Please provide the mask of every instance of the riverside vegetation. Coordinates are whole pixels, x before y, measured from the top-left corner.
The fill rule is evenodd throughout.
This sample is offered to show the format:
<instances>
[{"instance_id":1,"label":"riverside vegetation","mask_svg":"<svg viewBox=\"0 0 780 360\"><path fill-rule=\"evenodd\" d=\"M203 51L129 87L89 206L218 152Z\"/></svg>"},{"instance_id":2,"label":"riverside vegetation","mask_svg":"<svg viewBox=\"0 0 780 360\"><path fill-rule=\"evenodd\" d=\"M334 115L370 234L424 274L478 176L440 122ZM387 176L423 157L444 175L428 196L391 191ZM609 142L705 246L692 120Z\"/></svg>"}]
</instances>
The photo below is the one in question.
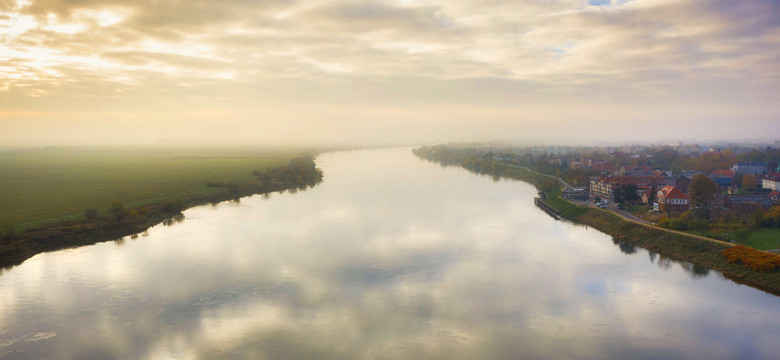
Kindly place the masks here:
<instances>
[{"instance_id":1,"label":"riverside vegetation","mask_svg":"<svg viewBox=\"0 0 780 360\"><path fill-rule=\"evenodd\" d=\"M238 199L244 196L288 190L293 191L304 190L321 182L323 175L316 167L313 153L305 153L295 156L286 154L263 158L250 157L228 158L227 163L216 166L217 170L230 169L220 176L211 169L203 169L207 174L217 179L224 178L228 181L207 180L198 185L191 180L195 173L172 176L179 179L187 178L186 187L179 183L172 187L183 190L163 196L159 194L153 198L134 202L130 206L119 200L112 200L100 209L91 207L75 218L44 223L19 231L13 226L7 226L0 235L0 266L9 266L18 264L37 253L121 238L126 236L140 233L158 223L169 224L183 220L182 211L192 206ZM190 166L191 171L214 164L212 157L199 166ZM132 185L147 190L147 180ZM95 170L98 178L113 177ZM142 171L143 166L138 163L131 166ZM137 198L146 194L140 191L133 193ZM256 171L249 170L250 163L254 164ZM48 189L40 189L39 193L47 193ZM69 204L65 208L71 208L79 205ZM89 175L83 175L84 180L88 180ZM246 174L238 174L240 168ZM153 163L150 168L158 170ZM159 187L149 186L155 191Z\"/></svg>"},{"instance_id":2,"label":"riverside vegetation","mask_svg":"<svg viewBox=\"0 0 780 360\"><path fill-rule=\"evenodd\" d=\"M559 181L551 176L537 174L518 166L506 164L494 160L484 151L474 148L459 148L440 145L414 149L413 153L420 158L439 163L445 166L459 166L476 173L491 176L495 179L508 178L524 181L533 185L542 192L547 194L546 203L557 210L562 218L577 223L587 225L618 239L647 249L677 260L686 261L721 272L726 277L739 282L780 296L780 256L758 250L742 247L735 249L732 244L710 240L656 227L647 226L624 220L612 213L603 209L580 207L560 197L561 185Z\"/></svg>"}]
</instances>

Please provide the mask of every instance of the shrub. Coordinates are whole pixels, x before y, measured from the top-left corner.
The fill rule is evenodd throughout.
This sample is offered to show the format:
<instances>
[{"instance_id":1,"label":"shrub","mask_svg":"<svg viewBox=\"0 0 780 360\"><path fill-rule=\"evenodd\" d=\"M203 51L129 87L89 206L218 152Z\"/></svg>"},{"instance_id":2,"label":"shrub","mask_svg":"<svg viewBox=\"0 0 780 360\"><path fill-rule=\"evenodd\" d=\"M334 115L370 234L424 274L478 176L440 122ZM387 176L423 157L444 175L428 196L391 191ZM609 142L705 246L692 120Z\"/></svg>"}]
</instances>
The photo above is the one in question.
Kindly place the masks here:
<instances>
[{"instance_id":1,"label":"shrub","mask_svg":"<svg viewBox=\"0 0 780 360\"><path fill-rule=\"evenodd\" d=\"M780 267L780 256L741 245L737 245L723 251L723 254L729 263L741 262L747 267L760 272L768 272Z\"/></svg>"},{"instance_id":2,"label":"shrub","mask_svg":"<svg viewBox=\"0 0 780 360\"><path fill-rule=\"evenodd\" d=\"M673 219L672 218L669 228L675 230L687 230L688 228L688 224L684 220L677 218Z\"/></svg>"},{"instance_id":3,"label":"shrub","mask_svg":"<svg viewBox=\"0 0 780 360\"><path fill-rule=\"evenodd\" d=\"M85 210L84 217L87 219L97 219L98 217L98 212L96 209L92 208Z\"/></svg>"},{"instance_id":4,"label":"shrub","mask_svg":"<svg viewBox=\"0 0 780 360\"><path fill-rule=\"evenodd\" d=\"M179 199L173 200L170 199L165 201L162 204L162 209L167 212L173 214L181 212L184 208L184 203L182 199Z\"/></svg>"}]
</instances>

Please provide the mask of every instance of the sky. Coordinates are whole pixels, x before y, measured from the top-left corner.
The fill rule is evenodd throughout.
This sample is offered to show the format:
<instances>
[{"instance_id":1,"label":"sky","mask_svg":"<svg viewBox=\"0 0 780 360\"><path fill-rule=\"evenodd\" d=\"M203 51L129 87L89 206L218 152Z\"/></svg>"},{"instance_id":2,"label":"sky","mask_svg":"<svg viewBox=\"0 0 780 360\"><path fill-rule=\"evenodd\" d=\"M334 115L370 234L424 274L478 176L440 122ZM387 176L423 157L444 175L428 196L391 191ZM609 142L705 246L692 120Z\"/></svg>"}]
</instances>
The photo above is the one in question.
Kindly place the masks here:
<instances>
[{"instance_id":1,"label":"sky","mask_svg":"<svg viewBox=\"0 0 780 360\"><path fill-rule=\"evenodd\" d=\"M423 0L347 1L325 0L0 0L0 144L15 146L51 144L217 143L265 144L384 143L503 140L557 143L589 143L626 141L780 139L780 0Z\"/></svg>"}]
</instances>

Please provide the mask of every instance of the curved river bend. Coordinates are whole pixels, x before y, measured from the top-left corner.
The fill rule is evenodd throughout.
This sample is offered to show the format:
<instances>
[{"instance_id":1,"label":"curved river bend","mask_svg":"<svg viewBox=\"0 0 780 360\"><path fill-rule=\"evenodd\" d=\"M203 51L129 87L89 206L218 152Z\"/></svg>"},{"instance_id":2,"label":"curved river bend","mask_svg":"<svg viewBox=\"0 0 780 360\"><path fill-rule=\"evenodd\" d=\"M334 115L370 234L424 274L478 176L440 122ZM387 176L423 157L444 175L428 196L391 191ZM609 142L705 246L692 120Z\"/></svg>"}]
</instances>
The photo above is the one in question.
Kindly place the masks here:
<instances>
[{"instance_id":1,"label":"curved river bend","mask_svg":"<svg viewBox=\"0 0 780 360\"><path fill-rule=\"evenodd\" d=\"M0 359L387 359L646 358L732 359L771 358L780 353L780 298L722 278L719 274L620 243L592 229L554 220L533 206L534 188L522 182L500 181L419 160L407 148L323 154L317 162L326 175L322 184L307 191L245 198L239 202L187 209L183 223L156 226L141 236L37 256L0 274Z\"/></svg>"}]
</instances>

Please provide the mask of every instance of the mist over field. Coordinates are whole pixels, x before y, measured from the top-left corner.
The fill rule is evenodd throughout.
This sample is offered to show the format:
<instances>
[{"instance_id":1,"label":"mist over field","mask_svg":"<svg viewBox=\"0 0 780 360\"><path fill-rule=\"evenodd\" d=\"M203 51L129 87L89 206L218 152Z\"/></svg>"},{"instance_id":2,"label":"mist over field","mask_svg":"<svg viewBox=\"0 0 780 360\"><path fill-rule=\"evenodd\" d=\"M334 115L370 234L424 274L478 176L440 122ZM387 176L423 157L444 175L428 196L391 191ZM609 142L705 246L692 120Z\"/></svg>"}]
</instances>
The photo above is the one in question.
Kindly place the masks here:
<instances>
[{"instance_id":1,"label":"mist over field","mask_svg":"<svg viewBox=\"0 0 780 360\"><path fill-rule=\"evenodd\" d=\"M0 142L3 146L105 144L308 144L389 144L452 141L513 140L562 143L625 142L631 141L767 139L780 133L780 21L777 1L648 0L404 1L132 1L9 0L0 2Z\"/></svg>"}]
</instances>

